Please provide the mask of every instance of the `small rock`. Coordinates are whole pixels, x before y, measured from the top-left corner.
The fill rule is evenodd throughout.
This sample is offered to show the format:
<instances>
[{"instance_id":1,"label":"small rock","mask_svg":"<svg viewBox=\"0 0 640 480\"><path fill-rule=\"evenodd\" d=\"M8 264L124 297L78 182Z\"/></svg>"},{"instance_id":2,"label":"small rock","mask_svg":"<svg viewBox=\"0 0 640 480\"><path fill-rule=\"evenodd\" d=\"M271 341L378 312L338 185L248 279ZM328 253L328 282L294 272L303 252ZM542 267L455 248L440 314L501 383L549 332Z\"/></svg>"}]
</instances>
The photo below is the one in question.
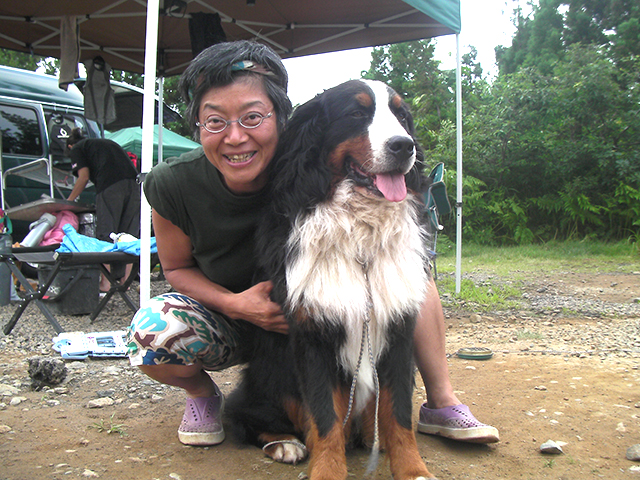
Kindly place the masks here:
<instances>
[{"instance_id":1,"label":"small rock","mask_svg":"<svg viewBox=\"0 0 640 480\"><path fill-rule=\"evenodd\" d=\"M626 452L626 458L631 461L636 461L640 462L640 444L635 444L628 448Z\"/></svg>"},{"instance_id":2,"label":"small rock","mask_svg":"<svg viewBox=\"0 0 640 480\"><path fill-rule=\"evenodd\" d=\"M20 397L16 396L18 397L13 397L10 402L11 407L12 406L16 406L23 402L27 400L27 398L25 397Z\"/></svg>"},{"instance_id":3,"label":"small rock","mask_svg":"<svg viewBox=\"0 0 640 480\"><path fill-rule=\"evenodd\" d=\"M8 432L12 431L12 428L10 426L6 425L0 425L0 434L8 433Z\"/></svg>"},{"instance_id":4,"label":"small rock","mask_svg":"<svg viewBox=\"0 0 640 480\"><path fill-rule=\"evenodd\" d=\"M100 476L95 472L91 470L87 469L85 469L82 474L83 477L92 478L96 478Z\"/></svg>"},{"instance_id":5,"label":"small rock","mask_svg":"<svg viewBox=\"0 0 640 480\"><path fill-rule=\"evenodd\" d=\"M623 433L626 432L626 428L622 422L620 422L617 424L616 431Z\"/></svg>"},{"instance_id":6,"label":"small rock","mask_svg":"<svg viewBox=\"0 0 640 480\"><path fill-rule=\"evenodd\" d=\"M547 387L543 385L540 385L533 388L536 389L534 390L545 391L547 390Z\"/></svg>"},{"instance_id":7,"label":"small rock","mask_svg":"<svg viewBox=\"0 0 640 480\"><path fill-rule=\"evenodd\" d=\"M552 440L549 440L545 442L540 446L540 451L541 453L550 454L560 454L564 453L560 445L556 442Z\"/></svg>"},{"instance_id":8,"label":"small rock","mask_svg":"<svg viewBox=\"0 0 640 480\"><path fill-rule=\"evenodd\" d=\"M90 408L102 408L107 406L111 406L114 404L114 400L108 397L102 397L104 398L95 399L88 402L87 407Z\"/></svg>"},{"instance_id":9,"label":"small rock","mask_svg":"<svg viewBox=\"0 0 640 480\"><path fill-rule=\"evenodd\" d=\"M470 322L473 323L480 323L482 322L482 318L480 315L476 314L472 314L471 316L470 314Z\"/></svg>"},{"instance_id":10,"label":"small rock","mask_svg":"<svg viewBox=\"0 0 640 480\"><path fill-rule=\"evenodd\" d=\"M17 388L10 385L2 384L0 384L0 396L14 396L16 395L20 392Z\"/></svg>"}]
</instances>

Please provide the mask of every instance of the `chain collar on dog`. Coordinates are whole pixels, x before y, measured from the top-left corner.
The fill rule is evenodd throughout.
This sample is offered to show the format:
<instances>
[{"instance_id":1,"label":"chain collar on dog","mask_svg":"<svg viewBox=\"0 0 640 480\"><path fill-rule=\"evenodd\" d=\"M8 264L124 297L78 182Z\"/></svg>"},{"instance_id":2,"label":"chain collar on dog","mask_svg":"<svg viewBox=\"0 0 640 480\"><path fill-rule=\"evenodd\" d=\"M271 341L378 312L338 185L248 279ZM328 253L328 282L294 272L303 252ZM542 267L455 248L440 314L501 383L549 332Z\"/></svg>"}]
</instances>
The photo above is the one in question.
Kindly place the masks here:
<instances>
[{"instance_id":1,"label":"chain collar on dog","mask_svg":"<svg viewBox=\"0 0 640 480\"><path fill-rule=\"evenodd\" d=\"M363 327L360 352L356 369L354 373L349 396L348 410L343 422L343 428L345 427L350 416L352 410L357 380L360 370L365 347L365 343L368 344L368 354L374 380L375 394L376 398L375 402L374 433L374 442L370 459L365 475L372 473L377 468L380 444L379 439L379 399L380 395L379 382L371 341L370 328L370 313L373 307L371 296L371 289L368 274L368 263L357 260L361 264L367 285L367 293L368 297L367 302L366 317L363 323Z\"/></svg>"}]
</instances>

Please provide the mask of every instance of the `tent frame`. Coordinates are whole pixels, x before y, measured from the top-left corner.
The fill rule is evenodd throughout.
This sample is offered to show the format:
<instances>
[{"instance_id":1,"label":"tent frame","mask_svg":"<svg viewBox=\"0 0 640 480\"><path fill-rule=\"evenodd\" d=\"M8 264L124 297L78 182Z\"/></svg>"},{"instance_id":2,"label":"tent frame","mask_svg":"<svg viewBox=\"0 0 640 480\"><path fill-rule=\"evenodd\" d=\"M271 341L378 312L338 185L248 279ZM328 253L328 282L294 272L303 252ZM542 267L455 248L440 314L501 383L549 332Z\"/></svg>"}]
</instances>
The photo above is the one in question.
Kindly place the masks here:
<instances>
[{"instance_id":1,"label":"tent frame","mask_svg":"<svg viewBox=\"0 0 640 480\"><path fill-rule=\"evenodd\" d=\"M146 72L156 72L157 62L157 35L150 35L149 32L157 32L159 19L159 0L149 0L147 4L147 31L145 47L145 70L144 83L142 153L141 163L143 175L151 169L153 154L153 131L155 90L156 80L154 75ZM460 293L461 281L461 253L462 231L462 117L461 82L461 63L459 33L456 33L456 122L457 160L456 239L456 293ZM149 273L150 269L151 208L145 196L141 197L141 248L140 271ZM150 297L150 275L140 275L140 304L146 302ZM162 92L160 96L162 106Z\"/></svg>"}]
</instances>

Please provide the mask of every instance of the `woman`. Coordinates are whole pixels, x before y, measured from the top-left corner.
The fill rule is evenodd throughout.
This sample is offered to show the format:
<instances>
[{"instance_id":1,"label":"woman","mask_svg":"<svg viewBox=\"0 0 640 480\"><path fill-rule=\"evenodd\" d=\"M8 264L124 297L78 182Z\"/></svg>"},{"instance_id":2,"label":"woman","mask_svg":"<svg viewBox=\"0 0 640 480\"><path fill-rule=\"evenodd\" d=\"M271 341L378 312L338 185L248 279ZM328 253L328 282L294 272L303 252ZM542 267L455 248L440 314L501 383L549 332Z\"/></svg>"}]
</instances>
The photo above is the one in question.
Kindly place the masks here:
<instances>
[{"instance_id":1,"label":"woman","mask_svg":"<svg viewBox=\"0 0 640 480\"><path fill-rule=\"evenodd\" d=\"M207 372L223 369L241 362L244 328L241 319L267 330L286 333L287 325L280 306L270 300L271 282L265 282L252 286L251 281L255 266L253 235L261 208L266 200L264 192L267 179L267 167L275 152L278 136L291 112L291 105L286 93L288 78L284 66L275 52L257 43L243 41L213 45L195 58L181 78L180 89L188 104L187 117L203 147L155 167L145 179L145 192L150 203L159 256L167 279L177 293L154 298L134 316L129 334L131 363L159 382L183 388L187 395L187 405L178 433L181 442L190 445L213 445L223 441L224 433L221 420L222 394ZM472 441L497 441L497 430L476 421L467 409L461 413L441 408L460 405L449 382L444 346L444 322L437 292L433 285L432 294L425 304L416 333L416 359L427 388L429 404L421 409L421 423L424 431Z\"/></svg>"}]
</instances>

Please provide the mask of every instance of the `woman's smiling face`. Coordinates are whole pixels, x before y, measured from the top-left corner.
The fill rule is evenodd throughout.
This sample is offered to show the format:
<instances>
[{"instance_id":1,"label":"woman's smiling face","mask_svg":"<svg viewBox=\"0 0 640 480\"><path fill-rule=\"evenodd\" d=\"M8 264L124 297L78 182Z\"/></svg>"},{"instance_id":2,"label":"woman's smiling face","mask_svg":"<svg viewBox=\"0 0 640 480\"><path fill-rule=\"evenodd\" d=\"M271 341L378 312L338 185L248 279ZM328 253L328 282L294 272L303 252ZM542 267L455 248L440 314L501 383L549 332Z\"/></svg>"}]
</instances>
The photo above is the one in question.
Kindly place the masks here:
<instances>
[{"instance_id":1,"label":"woman's smiling face","mask_svg":"<svg viewBox=\"0 0 640 480\"><path fill-rule=\"evenodd\" d=\"M232 122L221 133L211 133L201 127L200 138L206 157L220 172L228 189L233 193L241 195L254 193L262 189L267 181L266 169L275 152L278 139L277 123L272 103L266 93L261 80L253 76L243 76L233 83L223 87L212 88L201 99L198 121L203 125L209 117L215 115ZM260 126L249 130L235 121L250 112L257 113L265 117Z\"/></svg>"}]
</instances>

